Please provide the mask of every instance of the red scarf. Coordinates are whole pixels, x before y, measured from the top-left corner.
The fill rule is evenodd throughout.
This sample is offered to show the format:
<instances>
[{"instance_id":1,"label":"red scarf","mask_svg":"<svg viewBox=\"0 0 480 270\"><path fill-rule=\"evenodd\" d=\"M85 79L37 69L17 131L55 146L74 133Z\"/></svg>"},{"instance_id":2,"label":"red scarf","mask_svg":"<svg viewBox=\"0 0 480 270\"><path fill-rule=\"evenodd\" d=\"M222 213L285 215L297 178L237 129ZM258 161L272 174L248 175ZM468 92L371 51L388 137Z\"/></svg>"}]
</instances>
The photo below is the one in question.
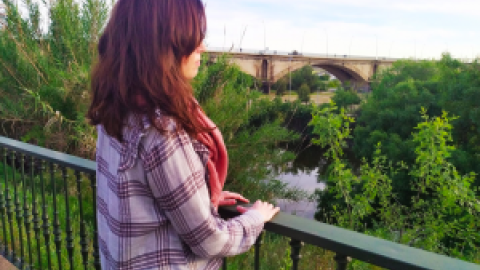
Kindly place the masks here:
<instances>
[{"instance_id":1,"label":"red scarf","mask_svg":"<svg viewBox=\"0 0 480 270\"><path fill-rule=\"evenodd\" d=\"M209 179L210 195L211 201L214 207L217 208L220 200L220 196L226 179L228 167L228 156L221 132L219 130L213 122L207 117L203 111L199 107L197 117L203 125L209 128L215 128L209 132L205 132L197 134L197 140L206 146L209 151L209 158L207 162L207 169L209 173ZM137 96L137 103L141 106L145 104L145 100L141 96Z\"/></svg>"},{"instance_id":2,"label":"red scarf","mask_svg":"<svg viewBox=\"0 0 480 270\"><path fill-rule=\"evenodd\" d=\"M221 132L211 120L199 108L198 112L198 116L201 123L207 127L214 129L209 132L205 132L197 134L197 139L209 149L209 158L207 162L207 168L209 172L209 177L210 195L211 201L214 207L218 207L221 193L226 179L228 167L228 157L227 152Z\"/></svg>"}]
</instances>

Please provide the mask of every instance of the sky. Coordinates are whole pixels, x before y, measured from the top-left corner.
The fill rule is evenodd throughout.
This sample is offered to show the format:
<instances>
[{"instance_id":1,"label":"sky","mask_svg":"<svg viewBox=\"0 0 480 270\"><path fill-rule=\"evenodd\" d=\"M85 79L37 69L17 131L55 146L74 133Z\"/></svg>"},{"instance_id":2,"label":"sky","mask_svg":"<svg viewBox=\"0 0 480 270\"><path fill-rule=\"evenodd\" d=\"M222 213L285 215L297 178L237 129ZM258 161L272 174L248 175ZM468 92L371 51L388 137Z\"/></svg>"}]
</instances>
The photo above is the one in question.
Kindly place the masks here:
<instances>
[{"instance_id":1,"label":"sky","mask_svg":"<svg viewBox=\"0 0 480 270\"><path fill-rule=\"evenodd\" d=\"M368 56L381 57L439 59L443 52L450 52L453 57L467 59L480 56L480 1L476 0L271 0L204 0L206 7L208 30L205 42L209 48L237 48L260 50L265 48L284 52L295 50L306 53Z\"/></svg>"}]
</instances>

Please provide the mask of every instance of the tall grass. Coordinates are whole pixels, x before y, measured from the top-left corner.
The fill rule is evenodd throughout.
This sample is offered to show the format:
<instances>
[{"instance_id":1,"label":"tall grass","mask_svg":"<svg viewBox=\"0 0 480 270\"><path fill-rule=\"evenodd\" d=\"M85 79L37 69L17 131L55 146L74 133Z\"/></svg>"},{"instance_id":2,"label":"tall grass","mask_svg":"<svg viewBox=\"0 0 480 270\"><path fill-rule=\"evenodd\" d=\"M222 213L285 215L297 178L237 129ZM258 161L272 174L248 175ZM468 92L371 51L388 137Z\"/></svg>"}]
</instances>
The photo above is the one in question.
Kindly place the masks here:
<instances>
[{"instance_id":1,"label":"tall grass","mask_svg":"<svg viewBox=\"0 0 480 270\"><path fill-rule=\"evenodd\" d=\"M79 3L73 0L40 1L26 0L18 2L26 12L22 15L14 0L4 0L7 15L5 31L0 31L0 120L1 127L0 134L6 136L65 152L73 152L82 157L93 157L95 143L93 129L86 124L84 116L89 98L90 67L96 56L96 44L101 30L106 20L109 9L107 2L103 0L86 0ZM42 18L40 10L46 10L47 16Z\"/></svg>"}]
</instances>

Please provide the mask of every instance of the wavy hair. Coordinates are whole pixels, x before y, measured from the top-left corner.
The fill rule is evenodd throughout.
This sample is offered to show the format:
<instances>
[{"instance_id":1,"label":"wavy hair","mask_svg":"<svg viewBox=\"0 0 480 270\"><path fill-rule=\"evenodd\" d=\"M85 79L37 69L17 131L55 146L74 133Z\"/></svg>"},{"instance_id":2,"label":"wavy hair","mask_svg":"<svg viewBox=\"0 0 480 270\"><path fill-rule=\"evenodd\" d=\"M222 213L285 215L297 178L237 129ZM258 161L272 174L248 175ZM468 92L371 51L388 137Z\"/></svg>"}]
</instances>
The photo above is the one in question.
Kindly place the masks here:
<instances>
[{"instance_id":1,"label":"wavy hair","mask_svg":"<svg viewBox=\"0 0 480 270\"><path fill-rule=\"evenodd\" d=\"M92 71L91 81L92 99L87 115L91 125L101 124L109 135L122 142L122 130L129 113L147 115L158 130L164 132L155 119L155 109L159 109L166 115L175 119L186 132L192 136L206 130L196 116L199 106L194 99L192 87L189 80L181 73L181 65L182 59L191 55L204 39L206 32L206 18L204 4L199 0L118 0L112 11L111 16L98 44L98 60Z\"/></svg>"}]
</instances>

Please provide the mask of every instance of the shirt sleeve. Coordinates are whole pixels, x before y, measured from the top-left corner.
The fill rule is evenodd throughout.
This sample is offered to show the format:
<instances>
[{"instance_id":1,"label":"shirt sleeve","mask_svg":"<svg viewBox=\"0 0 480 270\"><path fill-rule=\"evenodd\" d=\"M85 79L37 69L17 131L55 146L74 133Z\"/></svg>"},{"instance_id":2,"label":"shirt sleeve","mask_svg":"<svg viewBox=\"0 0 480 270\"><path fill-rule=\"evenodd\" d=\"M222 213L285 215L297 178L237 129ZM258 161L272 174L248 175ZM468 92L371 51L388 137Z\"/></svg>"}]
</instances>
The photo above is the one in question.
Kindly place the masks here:
<instances>
[{"instance_id":1,"label":"shirt sleeve","mask_svg":"<svg viewBox=\"0 0 480 270\"><path fill-rule=\"evenodd\" d=\"M191 249L197 255L204 258L233 256L247 251L254 243L264 226L263 217L258 211L250 210L234 219L224 220L214 214L205 180L205 168L194 149L190 138L185 131L180 130L165 136L158 134L152 147L145 152L144 163L147 180L151 188L158 206L165 214L180 237Z\"/></svg>"}]
</instances>

